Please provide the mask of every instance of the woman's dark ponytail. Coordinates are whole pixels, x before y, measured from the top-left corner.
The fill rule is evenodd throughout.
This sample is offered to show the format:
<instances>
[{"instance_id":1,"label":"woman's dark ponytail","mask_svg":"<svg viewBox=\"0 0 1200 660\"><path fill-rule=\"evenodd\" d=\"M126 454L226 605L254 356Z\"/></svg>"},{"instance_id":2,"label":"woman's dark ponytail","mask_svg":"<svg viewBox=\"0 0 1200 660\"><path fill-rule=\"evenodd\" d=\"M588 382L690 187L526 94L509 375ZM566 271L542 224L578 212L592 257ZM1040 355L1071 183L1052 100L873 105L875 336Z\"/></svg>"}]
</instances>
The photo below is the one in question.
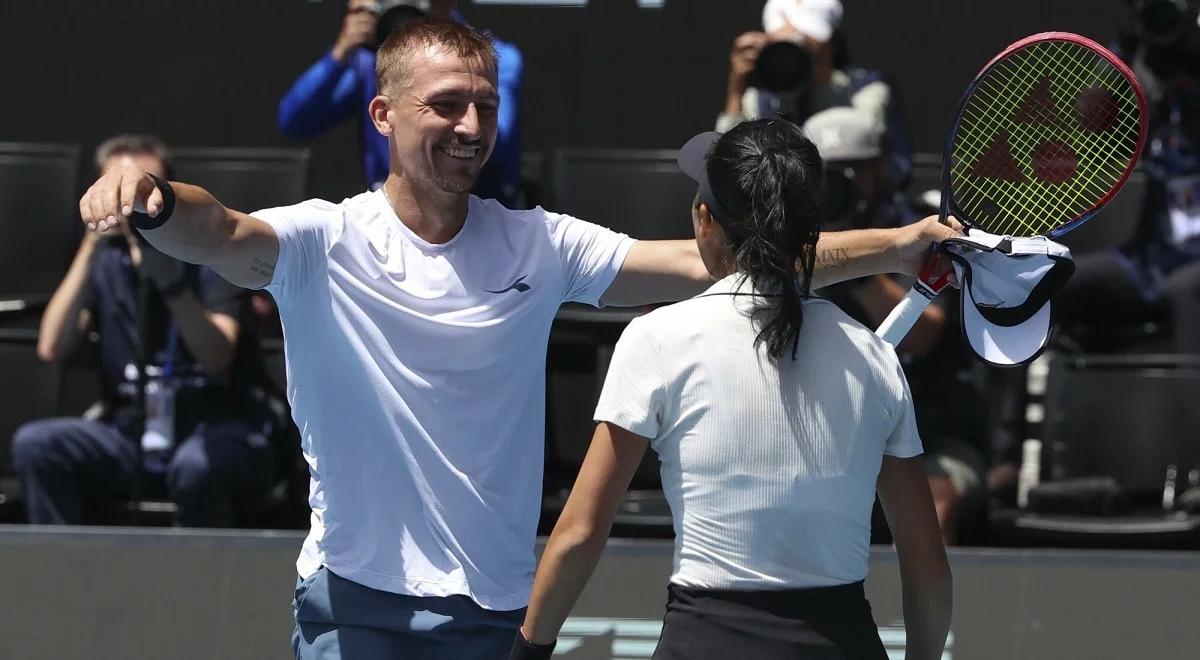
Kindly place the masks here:
<instances>
[{"instance_id":1,"label":"woman's dark ponytail","mask_svg":"<svg viewBox=\"0 0 1200 660\"><path fill-rule=\"evenodd\" d=\"M803 323L802 300L809 295L823 203L823 167L816 149L797 126L782 119L743 122L718 141L708 162L708 175L715 197L738 218L728 232L736 267L750 279L756 290L774 295L762 298L753 315L763 321L755 342L765 344L771 357L778 359L789 344L796 342Z\"/></svg>"}]
</instances>

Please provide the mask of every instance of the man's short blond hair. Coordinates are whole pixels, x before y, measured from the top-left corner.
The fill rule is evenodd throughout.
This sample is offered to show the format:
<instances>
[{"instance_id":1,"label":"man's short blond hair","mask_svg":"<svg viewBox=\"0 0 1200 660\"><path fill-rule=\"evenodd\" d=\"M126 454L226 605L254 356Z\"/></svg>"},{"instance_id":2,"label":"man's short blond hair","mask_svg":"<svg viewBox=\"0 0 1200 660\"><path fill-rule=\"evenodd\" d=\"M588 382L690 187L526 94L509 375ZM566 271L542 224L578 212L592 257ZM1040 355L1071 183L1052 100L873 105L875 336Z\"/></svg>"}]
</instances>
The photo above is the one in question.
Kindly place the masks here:
<instances>
[{"instance_id":1,"label":"man's short blond hair","mask_svg":"<svg viewBox=\"0 0 1200 660\"><path fill-rule=\"evenodd\" d=\"M497 58L492 37L488 33L477 30L457 21L445 19L417 18L404 23L390 34L378 50L376 62L376 76L377 88L380 94L387 95L389 89L398 84L404 85L412 78L407 70L409 62L415 51L430 47L439 47L461 58L473 62L495 82L497 75Z\"/></svg>"}]
</instances>

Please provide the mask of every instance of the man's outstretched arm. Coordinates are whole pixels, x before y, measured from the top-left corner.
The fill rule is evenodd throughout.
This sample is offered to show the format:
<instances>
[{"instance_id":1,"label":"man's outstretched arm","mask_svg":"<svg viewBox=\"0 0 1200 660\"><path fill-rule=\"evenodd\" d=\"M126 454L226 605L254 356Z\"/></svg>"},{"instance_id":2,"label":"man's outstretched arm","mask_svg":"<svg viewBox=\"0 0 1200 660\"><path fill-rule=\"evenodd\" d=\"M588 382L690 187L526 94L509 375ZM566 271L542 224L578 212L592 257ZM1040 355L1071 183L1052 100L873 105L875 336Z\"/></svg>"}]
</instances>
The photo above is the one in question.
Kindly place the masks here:
<instances>
[{"instance_id":1,"label":"man's outstretched arm","mask_svg":"<svg viewBox=\"0 0 1200 660\"><path fill-rule=\"evenodd\" d=\"M226 208L204 189L183 183L166 183L174 197L173 208L165 208L167 201L150 174L134 165L112 169L95 182L79 201L80 215L89 230L103 232L116 230L118 222L129 222L134 213L143 213L150 218L149 225L155 225L165 211L171 213L166 221L151 230L131 223L153 246L165 254L187 262L207 265L231 283L247 288L262 288L271 282L279 253L279 241L273 228L265 222L238 211Z\"/></svg>"},{"instance_id":2,"label":"man's outstretched arm","mask_svg":"<svg viewBox=\"0 0 1200 660\"><path fill-rule=\"evenodd\" d=\"M919 222L896 229L869 229L822 233L817 244L812 289L818 289L851 279L883 273L899 273L916 276L931 244L961 234L961 225L951 218L949 226L939 223L937 216L931 216ZM631 306L682 300L702 292L711 282L694 240L638 241L631 248L617 276L601 299L602 305Z\"/></svg>"}]
</instances>

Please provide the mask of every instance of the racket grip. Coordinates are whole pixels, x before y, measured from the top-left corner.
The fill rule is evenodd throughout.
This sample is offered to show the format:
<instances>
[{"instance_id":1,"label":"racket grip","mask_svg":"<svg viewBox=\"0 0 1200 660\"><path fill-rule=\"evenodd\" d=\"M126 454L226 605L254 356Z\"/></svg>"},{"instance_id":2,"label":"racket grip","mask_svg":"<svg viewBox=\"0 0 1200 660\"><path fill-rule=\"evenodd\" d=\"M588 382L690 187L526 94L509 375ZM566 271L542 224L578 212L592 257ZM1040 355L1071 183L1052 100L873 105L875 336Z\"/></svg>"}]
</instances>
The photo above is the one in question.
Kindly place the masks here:
<instances>
[{"instance_id":1,"label":"racket grip","mask_svg":"<svg viewBox=\"0 0 1200 660\"><path fill-rule=\"evenodd\" d=\"M920 288L913 286L906 295L877 329L876 334L895 347L901 342L920 317L925 308L931 303L933 297Z\"/></svg>"}]
</instances>

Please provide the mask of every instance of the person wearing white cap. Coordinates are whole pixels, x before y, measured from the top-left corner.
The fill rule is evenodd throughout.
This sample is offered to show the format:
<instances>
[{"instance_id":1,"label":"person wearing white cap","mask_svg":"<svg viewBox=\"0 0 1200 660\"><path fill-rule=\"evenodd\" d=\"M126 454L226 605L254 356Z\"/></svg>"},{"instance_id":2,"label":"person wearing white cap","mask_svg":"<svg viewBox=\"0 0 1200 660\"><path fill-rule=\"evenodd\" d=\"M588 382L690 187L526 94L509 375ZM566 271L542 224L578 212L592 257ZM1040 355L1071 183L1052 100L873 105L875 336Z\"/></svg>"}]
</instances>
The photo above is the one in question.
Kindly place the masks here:
<instances>
[{"instance_id":1,"label":"person wearing white cap","mask_svg":"<svg viewBox=\"0 0 1200 660\"><path fill-rule=\"evenodd\" d=\"M986 505L984 482L987 452L981 394L959 377L975 363L958 333L952 330L957 323L958 311L951 296L942 296L924 310L921 318L897 348L912 388L918 424L925 447L926 468L943 537L949 545L957 542L961 521L973 522L983 515ZM881 136L859 110L839 106L814 114L802 127L826 161L827 197L834 220L828 228L849 229L899 227L915 221L920 216L891 190L884 172ZM877 327L906 294L911 282L879 273L828 287L819 292L867 327ZM957 401L953 407L944 405L949 398Z\"/></svg>"},{"instance_id":2,"label":"person wearing white cap","mask_svg":"<svg viewBox=\"0 0 1200 660\"><path fill-rule=\"evenodd\" d=\"M866 113L850 106L838 106L814 113L803 124L804 131L817 146L825 161L832 214L826 226L830 229L848 228L850 219L857 228L900 226L916 218L917 214L906 206L888 178L884 149L884 137L880 128Z\"/></svg>"},{"instance_id":3,"label":"person wearing white cap","mask_svg":"<svg viewBox=\"0 0 1200 660\"><path fill-rule=\"evenodd\" d=\"M839 0L767 0L763 12L763 31L746 32L735 38L731 53L725 105L716 122L716 131L725 132L741 121L779 115L801 124L810 115L830 107L849 106L860 110L872 125L884 135L890 176L898 185L906 182L911 166L911 154L905 123L890 86L879 72L848 67L842 30L843 6ZM807 57L788 48L787 44L801 45Z\"/></svg>"},{"instance_id":4,"label":"person wearing white cap","mask_svg":"<svg viewBox=\"0 0 1200 660\"><path fill-rule=\"evenodd\" d=\"M656 310L631 322L616 346L595 413L598 426L574 487L542 556L527 614L509 660L548 660L558 632L600 558L620 499L649 446L656 450L675 529L675 548L663 630L653 657L657 660L840 658L883 660L887 658L864 593L872 506L877 490L895 537L904 592L907 659L934 660L942 656L951 614L951 578L920 456L922 448L907 384L893 348L828 301L809 295L821 209L822 163L816 148L793 123L765 118L740 124L726 134L707 132L694 137L680 150L679 166L698 183L691 219L698 249L716 284L690 300Z\"/></svg>"}]
</instances>

